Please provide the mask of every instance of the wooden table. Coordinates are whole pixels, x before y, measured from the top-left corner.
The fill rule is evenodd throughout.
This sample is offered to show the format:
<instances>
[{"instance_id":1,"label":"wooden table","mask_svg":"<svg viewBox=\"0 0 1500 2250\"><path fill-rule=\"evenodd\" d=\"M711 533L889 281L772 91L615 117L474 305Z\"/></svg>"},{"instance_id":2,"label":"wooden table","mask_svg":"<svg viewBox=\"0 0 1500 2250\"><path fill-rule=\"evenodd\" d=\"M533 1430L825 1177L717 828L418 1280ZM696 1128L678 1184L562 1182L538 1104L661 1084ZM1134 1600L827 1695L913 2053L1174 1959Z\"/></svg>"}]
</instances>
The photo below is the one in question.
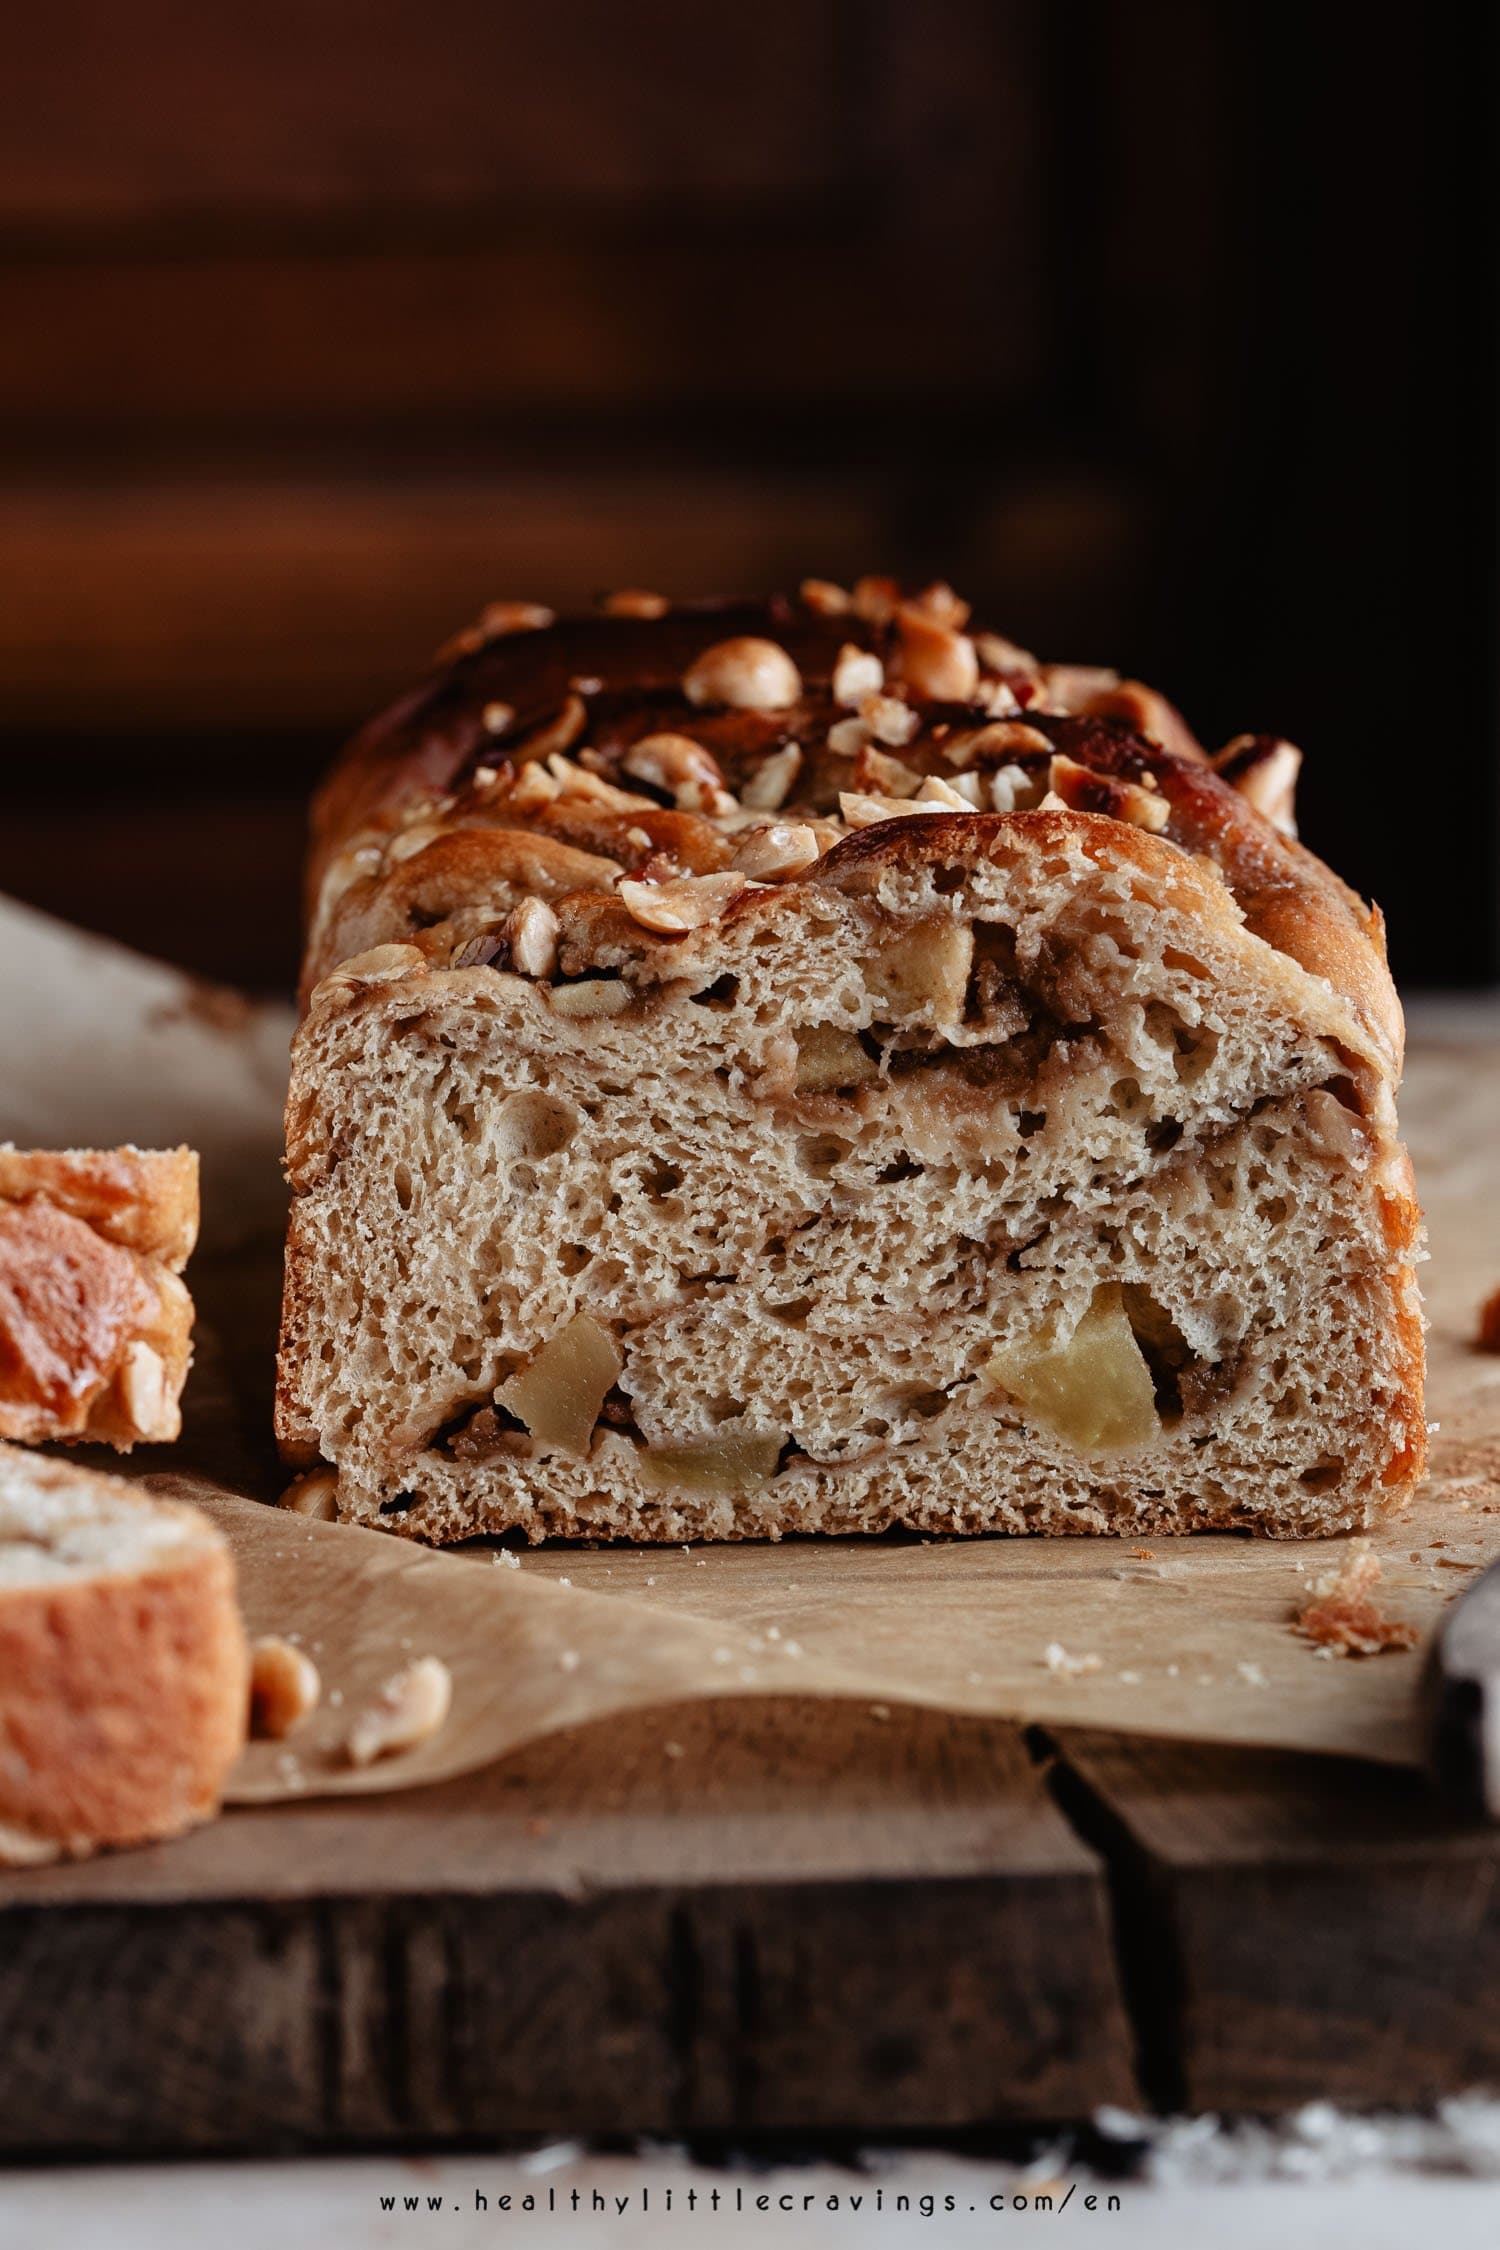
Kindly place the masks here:
<instances>
[{"instance_id":1,"label":"wooden table","mask_svg":"<svg viewBox=\"0 0 1500 2250\"><path fill-rule=\"evenodd\" d=\"M1004 1724L785 1701L646 1714L537 1746L480 1775L419 1794L241 1813L172 1846L0 1882L0 2025L5 2036L0 2148L8 2152L254 2150L458 2142L537 2134L919 2134L1084 2116L1100 2102L1270 2110L1316 2095L1351 2104L1411 2104L1500 2074L1500 1841L1445 1817L1415 1780L1339 1761L1175 1747L1101 1736L1028 1741Z\"/></svg>"}]
</instances>

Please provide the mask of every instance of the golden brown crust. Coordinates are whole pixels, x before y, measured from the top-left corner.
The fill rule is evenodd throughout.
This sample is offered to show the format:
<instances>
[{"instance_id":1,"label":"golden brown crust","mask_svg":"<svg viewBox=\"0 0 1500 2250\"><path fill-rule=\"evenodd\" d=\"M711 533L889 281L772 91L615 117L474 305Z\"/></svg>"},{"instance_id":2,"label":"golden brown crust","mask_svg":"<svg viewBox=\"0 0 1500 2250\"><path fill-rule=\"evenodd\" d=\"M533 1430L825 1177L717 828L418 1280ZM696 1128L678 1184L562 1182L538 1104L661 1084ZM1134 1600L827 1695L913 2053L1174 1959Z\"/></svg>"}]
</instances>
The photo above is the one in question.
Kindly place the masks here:
<instances>
[{"instance_id":1,"label":"golden brown crust","mask_svg":"<svg viewBox=\"0 0 1500 2250\"><path fill-rule=\"evenodd\" d=\"M1216 865L1255 936L1332 985L1352 1009L1357 1039L1399 1070L1402 1022L1384 957L1379 919L1319 861L1276 828L1211 764L1176 708L1142 683L1036 663L1028 654L976 632L973 646L994 652L967 707L935 701L906 690L899 617L822 610L801 599L759 605L678 608L654 617L604 615L504 633L480 642L358 736L319 796L311 872L315 905L306 988L338 963L377 944L415 941L440 966L431 933L462 908L499 915L525 890L545 898L611 892L619 871L656 880L728 866L735 827L669 806L629 765L634 744L667 732L699 744L727 790L749 806L767 761L792 749L799 764L777 816L837 821L840 791L873 788L871 761L954 780L1011 767L1044 778L1049 748L1094 772L1145 782L1168 800L1167 841ZM785 649L801 686L796 703L780 710L702 707L685 693L682 681L708 648L754 635ZM889 736L877 714L858 744L859 714L835 699L841 653L854 647L884 667ZM523 777L543 776L559 745L570 773L597 776L602 794L540 794ZM959 613L944 588L923 599L938 619ZM908 824L899 849L920 852L922 836ZM498 708L511 722L497 735L485 725ZM1033 747L1005 741L1019 722Z\"/></svg>"},{"instance_id":2,"label":"golden brown crust","mask_svg":"<svg viewBox=\"0 0 1500 2250\"><path fill-rule=\"evenodd\" d=\"M97 1439L126 1449L139 1440L168 1441L180 1431L179 1400L191 1360L192 1302L178 1275L197 1236L197 1156L191 1151L22 1151L0 1148L0 1437L25 1441Z\"/></svg>"},{"instance_id":3,"label":"golden brown crust","mask_svg":"<svg viewBox=\"0 0 1500 2250\"><path fill-rule=\"evenodd\" d=\"M186 1147L163 1151L125 1147L107 1150L23 1150L0 1145L0 1203L19 1203L35 1197L84 1221L104 1239L165 1263L175 1272L182 1271L196 1243L199 1219L199 1160L196 1152Z\"/></svg>"},{"instance_id":4,"label":"golden brown crust","mask_svg":"<svg viewBox=\"0 0 1500 2250\"><path fill-rule=\"evenodd\" d=\"M153 1554L77 1566L42 1583L0 1584L0 1831L11 1831L11 1858L22 1858L16 1837L35 1843L35 1858L171 1836L213 1814L245 1735L249 1665L235 1597L232 1557L220 1535L195 1511L148 1500L124 1483L0 1446L0 1479L13 1489L22 1484L71 1522L126 1517L151 1516L182 1534Z\"/></svg>"}]
</instances>

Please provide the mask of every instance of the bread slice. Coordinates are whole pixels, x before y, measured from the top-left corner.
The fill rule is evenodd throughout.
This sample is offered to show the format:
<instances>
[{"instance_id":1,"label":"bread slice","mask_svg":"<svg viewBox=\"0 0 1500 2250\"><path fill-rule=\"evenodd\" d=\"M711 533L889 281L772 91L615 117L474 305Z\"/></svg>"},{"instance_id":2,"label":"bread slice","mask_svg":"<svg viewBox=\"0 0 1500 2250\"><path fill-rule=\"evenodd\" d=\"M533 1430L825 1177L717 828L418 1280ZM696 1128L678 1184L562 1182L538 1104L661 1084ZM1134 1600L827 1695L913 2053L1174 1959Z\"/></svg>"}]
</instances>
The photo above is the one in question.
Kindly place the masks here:
<instances>
[{"instance_id":1,"label":"bread slice","mask_svg":"<svg viewBox=\"0 0 1500 2250\"><path fill-rule=\"evenodd\" d=\"M1221 775L1163 699L1112 676L1048 667L967 625L946 587L908 601L880 580L751 612L610 616L486 639L354 746L321 801L305 1019L295 1046L287 1132L293 1189L278 1414L288 1456L335 1469L339 1513L439 1542L483 1531L658 1540L886 1530L1158 1533L1230 1526L1286 1535L1350 1529L1411 1489L1425 1457L1415 1201L1393 1109L1403 1033L1376 917L1288 834L1295 750L1260 737L1231 744Z\"/></svg>"},{"instance_id":2,"label":"bread slice","mask_svg":"<svg viewBox=\"0 0 1500 2250\"><path fill-rule=\"evenodd\" d=\"M198 1157L192 1150L23 1151L0 1145L0 1440L102 1440L126 1451L139 1441L169 1441L180 1435L180 1398L191 1360L192 1301L180 1276L195 1242L198 1223Z\"/></svg>"},{"instance_id":3,"label":"bread slice","mask_svg":"<svg viewBox=\"0 0 1500 2250\"><path fill-rule=\"evenodd\" d=\"M246 1734L248 1663L228 1546L207 1519L191 1508L154 1502L123 1481L0 1444L0 1864L23 1865L171 1836L212 1815Z\"/></svg>"}]
</instances>

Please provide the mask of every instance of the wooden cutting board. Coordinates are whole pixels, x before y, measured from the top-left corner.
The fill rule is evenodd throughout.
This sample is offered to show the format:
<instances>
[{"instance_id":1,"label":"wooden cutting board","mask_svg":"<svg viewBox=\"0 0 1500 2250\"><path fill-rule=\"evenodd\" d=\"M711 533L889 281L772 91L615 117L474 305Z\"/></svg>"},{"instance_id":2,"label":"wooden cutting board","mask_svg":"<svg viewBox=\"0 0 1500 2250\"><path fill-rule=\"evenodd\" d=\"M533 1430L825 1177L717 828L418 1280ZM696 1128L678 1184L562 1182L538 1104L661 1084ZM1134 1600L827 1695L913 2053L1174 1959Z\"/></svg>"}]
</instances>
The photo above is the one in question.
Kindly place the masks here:
<instances>
[{"instance_id":1,"label":"wooden cutting board","mask_svg":"<svg viewBox=\"0 0 1500 2250\"><path fill-rule=\"evenodd\" d=\"M1500 1840L1438 1811L1415 1778L1344 1761L1158 1745L1099 1735L1029 1743L1001 1723L787 1701L643 1714L537 1746L482 1774L416 1794L242 1812L169 1847L0 1880L0 2148L8 2153L270 2150L594 2133L751 2136L768 2130L902 2134L1084 2116L1099 2102L1271 2110L1315 2095L1357 2105L1414 2103L1500 2074Z\"/></svg>"}]
</instances>

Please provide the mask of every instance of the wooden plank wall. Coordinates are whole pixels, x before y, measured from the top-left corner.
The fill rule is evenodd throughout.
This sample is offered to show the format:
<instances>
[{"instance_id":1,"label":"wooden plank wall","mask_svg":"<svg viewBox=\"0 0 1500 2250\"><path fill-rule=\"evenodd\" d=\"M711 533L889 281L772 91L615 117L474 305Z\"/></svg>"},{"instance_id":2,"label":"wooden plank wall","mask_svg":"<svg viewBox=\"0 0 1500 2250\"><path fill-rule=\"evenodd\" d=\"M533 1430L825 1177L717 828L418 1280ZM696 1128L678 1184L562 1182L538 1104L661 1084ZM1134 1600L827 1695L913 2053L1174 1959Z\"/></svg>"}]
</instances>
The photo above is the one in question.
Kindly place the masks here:
<instances>
[{"instance_id":1,"label":"wooden plank wall","mask_svg":"<svg viewBox=\"0 0 1500 2250\"><path fill-rule=\"evenodd\" d=\"M1488 646L1490 401L1482 265L1462 260L1458 221L1481 210L1483 72L1456 32L1415 19L1399 49L1269 9L1115 0L733 0L709 10L685 0L489 0L225 0L213 10L62 0L10 28L0 107L0 885L227 975L286 978L301 796L342 732L412 676L456 619L501 592L576 602L611 580L731 590L878 564L951 573L1014 632L1064 656L1111 655L1174 686L1210 735L1277 725L1310 740L1310 831L1386 903L1411 972L1451 978L1491 964L1486 819L1494 797ZM1419 705L1481 817L1427 854L1351 776L1398 775ZM208 879L230 806L248 850Z\"/></svg>"}]
</instances>

